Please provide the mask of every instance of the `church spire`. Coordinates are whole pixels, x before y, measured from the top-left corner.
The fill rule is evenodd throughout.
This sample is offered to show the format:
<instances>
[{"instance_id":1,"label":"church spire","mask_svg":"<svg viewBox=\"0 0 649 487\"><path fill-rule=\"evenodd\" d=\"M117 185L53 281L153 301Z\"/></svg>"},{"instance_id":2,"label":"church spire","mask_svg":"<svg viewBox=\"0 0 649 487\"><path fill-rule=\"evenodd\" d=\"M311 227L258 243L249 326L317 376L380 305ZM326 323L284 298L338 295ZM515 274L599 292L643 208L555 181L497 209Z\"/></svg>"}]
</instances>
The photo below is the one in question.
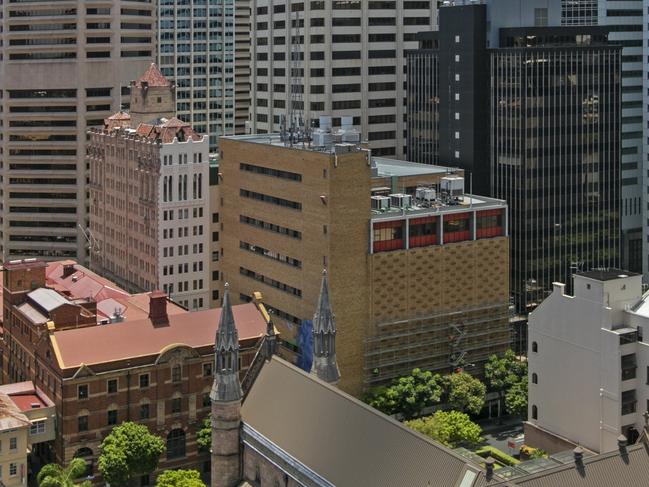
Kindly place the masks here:
<instances>
[{"instance_id":1,"label":"church spire","mask_svg":"<svg viewBox=\"0 0 649 487\"><path fill-rule=\"evenodd\" d=\"M311 372L315 374L321 379L332 384L336 384L340 378L340 374L336 360L335 343L336 328L335 321L335 316L332 311L329 299L329 294L327 276L326 270L324 270L321 285L320 293L315 313L313 319L313 360Z\"/></svg>"},{"instance_id":2,"label":"church spire","mask_svg":"<svg viewBox=\"0 0 649 487\"><path fill-rule=\"evenodd\" d=\"M238 363L239 351L238 335L233 316L229 295L229 284L225 283L220 319L215 341L215 368L214 379L210 397L212 401L225 402L238 401L242 398L239 376L239 367Z\"/></svg>"}]
</instances>

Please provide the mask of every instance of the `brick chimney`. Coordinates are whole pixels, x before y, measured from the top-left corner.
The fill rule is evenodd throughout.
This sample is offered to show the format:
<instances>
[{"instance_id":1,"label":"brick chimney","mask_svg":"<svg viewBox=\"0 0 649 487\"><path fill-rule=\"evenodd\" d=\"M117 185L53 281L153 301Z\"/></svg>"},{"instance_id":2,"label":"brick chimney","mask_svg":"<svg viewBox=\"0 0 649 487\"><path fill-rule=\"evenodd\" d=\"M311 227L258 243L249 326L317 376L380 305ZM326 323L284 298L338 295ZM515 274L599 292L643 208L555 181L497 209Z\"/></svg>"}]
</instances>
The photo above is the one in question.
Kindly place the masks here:
<instances>
[{"instance_id":1,"label":"brick chimney","mask_svg":"<svg viewBox=\"0 0 649 487\"><path fill-rule=\"evenodd\" d=\"M70 276L76 272L76 270L74 264L65 264L63 267L63 273L62 278L66 278Z\"/></svg>"},{"instance_id":2,"label":"brick chimney","mask_svg":"<svg viewBox=\"0 0 649 487\"><path fill-rule=\"evenodd\" d=\"M167 298L166 294L158 290L149 293L150 301L150 305L149 316L154 326L166 325L168 324L167 305Z\"/></svg>"}]
</instances>

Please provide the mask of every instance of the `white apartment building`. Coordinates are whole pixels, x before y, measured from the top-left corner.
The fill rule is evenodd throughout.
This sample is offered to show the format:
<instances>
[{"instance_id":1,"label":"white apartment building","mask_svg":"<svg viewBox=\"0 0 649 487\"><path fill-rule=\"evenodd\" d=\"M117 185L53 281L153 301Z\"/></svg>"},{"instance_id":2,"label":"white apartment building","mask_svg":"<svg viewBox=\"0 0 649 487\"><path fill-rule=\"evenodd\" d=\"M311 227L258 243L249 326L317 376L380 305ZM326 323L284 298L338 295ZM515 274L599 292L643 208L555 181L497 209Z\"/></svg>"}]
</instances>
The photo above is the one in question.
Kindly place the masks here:
<instances>
[{"instance_id":1,"label":"white apartment building","mask_svg":"<svg viewBox=\"0 0 649 487\"><path fill-rule=\"evenodd\" d=\"M525 428L526 440L532 446L543 448L551 454L559 443L565 450L565 441L581 445L595 452L607 452L617 449L617 437L622 433L633 443L646 424L643 415L649 408L649 341L644 341L649 330L649 294L642 295L642 276L612 269L585 272L574 276L574 296L566 295L564 284L555 283L553 293L529 315L528 359L529 365L529 398L528 423Z\"/></svg>"},{"instance_id":2,"label":"white apartment building","mask_svg":"<svg viewBox=\"0 0 649 487\"><path fill-rule=\"evenodd\" d=\"M123 93L128 93L128 85L151 61L154 54L155 4L150 0L56 1L11 0L0 3L0 258L7 260L27 257L84 259L87 244L80 228L87 226L87 198L85 146L87 128L101 126L105 118L119 109Z\"/></svg>"},{"instance_id":3,"label":"white apartment building","mask_svg":"<svg viewBox=\"0 0 649 487\"><path fill-rule=\"evenodd\" d=\"M119 112L106 119L103 130L90 129L87 161L90 168L90 234L93 245L90 262L91 269L113 280L131 292L162 290L175 301L189 309L207 309L210 305L210 235L209 144L207 135L198 135L189 124L173 116L175 106L174 87L160 72L154 64L131 86L131 113Z\"/></svg>"},{"instance_id":4,"label":"white apartment building","mask_svg":"<svg viewBox=\"0 0 649 487\"><path fill-rule=\"evenodd\" d=\"M249 80L250 67L249 0L159 0L157 26L157 59L162 73L176 85L177 105L176 116L189 124L198 132L209 134L210 151L216 151L219 136L244 133L250 99Z\"/></svg>"},{"instance_id":5,"label":"white apartment building","mask_svg":"<svg viewBox=\"0 0 649 487\"><path fill-rule=\"evenodd\" d=\"M372 1L360 0L292 1L252 0L251 5L252 57L251 88L252 92L250 129L252 133L280 132L283 116L287 115L291 103L306 123L317 122L319 115L333 116L333 127L340 126L342 117L352 115L355 129L360 131L364 140L368 140L374 155L403 157L405 141L406 51L417 48L416 33L437 28L437 1Z\"/></svg>"}]
</instances>

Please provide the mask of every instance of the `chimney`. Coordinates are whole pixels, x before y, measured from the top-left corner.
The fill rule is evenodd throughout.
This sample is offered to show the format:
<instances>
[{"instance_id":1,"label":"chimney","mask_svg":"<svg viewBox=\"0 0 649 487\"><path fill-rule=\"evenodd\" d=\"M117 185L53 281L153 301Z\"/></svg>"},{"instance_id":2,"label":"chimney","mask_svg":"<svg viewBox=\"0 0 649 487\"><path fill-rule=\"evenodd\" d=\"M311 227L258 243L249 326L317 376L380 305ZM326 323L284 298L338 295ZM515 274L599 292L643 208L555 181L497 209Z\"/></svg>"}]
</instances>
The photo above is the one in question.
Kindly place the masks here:
<instances>
[{"instance_id":1,"label":"chimney","mask_svg":"<svg viewBox=\"0 0 649 487\"><path fill-rule=\"evenodd\" d=\"M618 436L617 441L619 451L622 455L626 454L626 449L628 442L627 438L623 435L619 435L621 436Z\"/></svg>"},{"instance_id":2,"label":"chimney","mask_svg":"<svg viewBox=\"0 0 649 487\"><path fill-rule=\"evenodd\" d=\"M489 482L493 477L495 460L490 456L488 456L485 460L486 476L486 478Z\"/></svg>"},{"instance_id":3,"label":"chimney","mask_svg":"<svg viewBox=\"0 0 649 487\"><path fill-rule=\"evenodd\" d=\"M575 464L578 466L581 466L583 461L583 451L578 445L573 451Z\"/></svg>"},{"instance_id":4,"label":"chimney","mask_svg":"<svg viewBox=\"0 0 649 487\"><path fill-rule=\"evenodd\" d=\"M150 293L150 305L149 316L154 326L164 325L168 325L167 304L167 299L166 294L158 290L157 290Z\"/></svg>"},{"instance_id":5,"label":"chimney","mask_svg":"<svg viewBox=\"0 0 649 487\"><path fill-rule=\"evenodd\" d=\"M64 279L70 276L75 273L76 269L75 270L74 264L65 264L63 267L63 274L62 276Z\"/></svg>"}]
</instances>

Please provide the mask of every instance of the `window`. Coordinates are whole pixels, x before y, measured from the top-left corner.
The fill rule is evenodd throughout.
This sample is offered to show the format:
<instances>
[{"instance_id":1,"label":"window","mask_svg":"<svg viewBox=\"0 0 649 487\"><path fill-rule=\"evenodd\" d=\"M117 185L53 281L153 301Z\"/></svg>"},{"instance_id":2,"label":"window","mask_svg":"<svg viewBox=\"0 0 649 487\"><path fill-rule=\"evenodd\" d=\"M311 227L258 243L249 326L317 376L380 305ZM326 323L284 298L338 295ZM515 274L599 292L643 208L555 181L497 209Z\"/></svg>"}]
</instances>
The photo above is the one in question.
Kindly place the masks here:
<instances>
[{"instance_id":1,"label":"window","mask_svg":"<svg viewBox=\"0 0 649 487\"><path fill-rule=\"evenodd\" d=\"M533 373L532 376L532 383L534 384L538 384L538 375L535 373Z\"/></svg>"},{"instance_id":2,"label":"window","mask_svg":"<svg viewBox=\"0 0 649 487\"><path fill-rule=\"evenodd\" d=\"M147 402L146 404L141 404L140 406L140 410L139 415L141 420L149 419L150 417L150 406Z\"/></svg>"},{"instance_id":3,"label":"window","mask_svg":"<svg viewBox=\"0 0 649 487\"><path fill-rule=\"evenodd\" d=\"M171 459L175 458L184 457L186 453L186 444L185 433L181 428L171 430L167 437L167 459Z\"/></svg>"},{"instance_id":4,"label":"window","mask_svg":"<svg viewBox=\"0 0 649 487\"><path fill-rule=\"evenodd\" d=\"M210 407L211 405L211 401L210 394L211 393L205 392L202 397L202 406L205 407Z\"/></svg>"},{"instance_id":5,"label":"window","mask_svg":"<svg viewBox=\"0 0 649 487\"><path fill-rule=\"evenodd\" d=\"M10 450L17 450L17 437L11 437L10 439L9 446Z\"/></svg>"},{"instance_id":6,"label":"window","mask_svg":"<svg viewBox=\"0 0 649 487\"><path fill-rule=\"evenodd\" d=\"M10 463L9 473L11 477L16 476L17 474L17 464L15 463Z\"/></svg>"},{"instance_id":7,"label":"window","mask_svg":"<svg viewBox=\"0 0 649 487\"><path fill-rule=\"evenodd\" d=\"M532 344L532 352L537 353L538 353L538 345L536 341L533 341Z\"/></svg>"},{"instance_id":8,"label":"window","mask_svg":"<svg viewBox=\"0 0 649 487\"><path fill-rule=\"evenodd\" d=\"M113 394L117 392L118 387L118 383L117 379L111 379L107 381L107 393L109 394Z\"/></svg>"},{"instance_id":9,"label":"window","mask_svg":"<svg viewBox=\"0 0 649 487\"><path fill-rule=\"evenodd\" d=\"M144 388L149 387L149 374L140 374L139 379L140 388Z\"/></svg>"},{"instance_id":10,"label":"window","mask_svg":"<svg viewBox=\"0 0 649 487\"><path fill-rule=\"evenodd\" d=\"M180 365L176 365L172 367L171 372L171 378L172 382L180 382L182 377L182 370Z\"/></svg>"},{"instance_id":11,"label":"window","mask_svg":"<svg viewBox=\"0 0 649 487\"><path fill-rule=\"evenodd\" d=\"M204 377L208 377L212 376L212 363L210 362L203 364L203 375Z\"/></svg>"},{"instance_id":12,"label":"window","mask_svg":"<svg viewBox=\"0 0 649 487\"><path fill-rule=\"evenodd\" d=\"M636 406L637 402L636 395L636 390L630 390L622 392L621 399L621 415L631 414L636 412Z\"/></svg>"},{"instance_id":13,"label":"window","mask_svg":"<svg viewBox=\"0 0 649 487\"><path fill-rule=\"evenodd\" d=\"M636 357L635 353L621 356L621 380L623 381L633 379L636 377Z\"/></svg>"},{"instance_id":14,"label":"window","mask_svg":"<svg viewBox=\"0 0 649 487\"><path fill-rule=\"evenodd\" d=\"M113 409L114 410L108 410L107 413L107 424L110 425L116 425L117 423L117 410Z\"/></svg>"},{"instance_id":15,"label":"window","mask_svg":"<svg viewBox=\"0 0 649 487\"><path fill-rule=\"evenodd\" d=\"M538 419L538 409L536 405L533 405L532 408L532 419Z\"/></svg>"},{"instance_id":16,"label":"window","mask_svg":"<svg viewBox=\"0 0 649 487\"><path fill-rule=\"evenodd\" d=\"M89 385L85 384L83 385L79 385L78 388L78 399L87 399L88 397L88 386Z\"/></svg>"},{"instance_id":17,"label":"window","mask_svg":"<svg viewBox=\"0 0 649 487\"><path fill-rule=\"evenodd\" d=\"M173 398L171 401L171 413L180 413L182 409L182 400L179 396L178 398Z\"/></svg>"},{"instance_id":18,"label":"window","mask_svg":"<svg viewBox=\"0 0 649 487\"><path fill-rule=\"evenodd\" d=\"M30 435L36 435L45 433L45 430L46 420L34 420L36 421L32 421L30 428Z\"/></svg>"},{"instance_id":19,"label":"window","mask_svg":"<svg viewBox=\"0 0 649 487\"><path fill-rule=\"evenodd\" d=\"M88 417L87 415L83 415L78 417L78 431L81 432L88 431Z\"/></svg>"}]
</instances>

